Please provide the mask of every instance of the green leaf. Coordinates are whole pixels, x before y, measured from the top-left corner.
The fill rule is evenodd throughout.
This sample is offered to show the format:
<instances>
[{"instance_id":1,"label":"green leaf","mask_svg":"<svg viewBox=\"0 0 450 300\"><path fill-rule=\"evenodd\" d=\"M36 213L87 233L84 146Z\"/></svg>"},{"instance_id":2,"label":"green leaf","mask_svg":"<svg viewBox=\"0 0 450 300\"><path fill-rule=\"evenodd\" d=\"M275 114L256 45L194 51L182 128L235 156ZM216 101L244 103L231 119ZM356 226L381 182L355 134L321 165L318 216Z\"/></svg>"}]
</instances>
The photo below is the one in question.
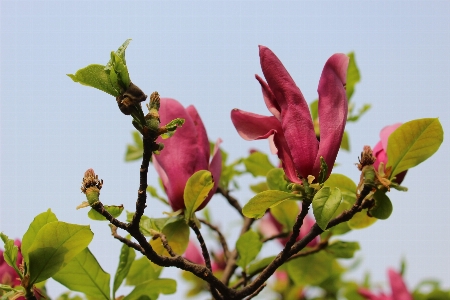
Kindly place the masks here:
<instances>
[{"instance_id":1,"label":"green leaf","mask_svg":"<svg viewBox=\"0 0 450 300\"><path fill-rule=\"evenodd\" d=\"M106 211L107 211L115 218L119 217L121 214L124 208L123 205L117 206L111 205L113 206L105 205L104 207ZM107 219L102 215L95 210L91 208L89 212L88 213L88 217L93 220L103 221L107 221Z\"/></svg>"},{"instance_id":2,"label":"green leaf","mask_svg":"<svg viewBox=\"0 0 450 300\"><path fill-rule=\"evenodd\" d=\"M67 263L67 265L58 272L51 277L72 291L77 291L98 299L110 299L110 275L104 271L94 256L87 247Z\"/></svg>"},{"instance_id":3,"label":"green leaf","mask_svg":"<svg viewBox=\"0 0 450 300\"><path fill-rule=\"evenodd\" d=\"M253 185L250 185L250 189L255 193L260 193L269 189L268 184L265 182L261 182Z\"/></svg>"},{"instance_id":4,"label":"green leaf","mask_svg":"<svg viewBox=\"0 0 450 300\"><path fill-rule=\"evenodd\" d=\"M126 285L130 285L134 286L142 283L146 281L156 279L159 277L163 268L151 262L147 257L144 256L139 259L135 260L131 266L131 267L126 278Z\"/></svg>"},{"instance_id":5,"label":"green leaf","mask_svg":"<svg viewBox=\"0 0 450 300\"><path fill-rule=\"evenodd\" d=\"M164 126L167 130L167 132L161 135L161 138L166 139L170 137L175 133L177 128L182 127L183 123L184 125L185 120L180 118L178 118L171 121L167 124Z\"/></svg>"},{"instance_id":6,"label":"green leaf","mask_svg":"<svg viewBox=\"0 0 450 300\"><path fill-rule=\"evenodd\" d=\"M382 220L389 218L393 210L393 208L392 204L390 200L386 194L386 191L382 190L378 190L374 193L373 197L375 201L375 206L370 209L369 212L372 216L378 219L384 219Z\"/></svg>"},{"instance_id":7,"label":"green leaf","mask_svg":"<svg viewBox=\"0 0 450 300\"><path fill-rule=\"evenodd\" d=\"M66 74L75 82L79 82L80 84L96 88L109 94L115 97L119 96L120 92L115 89L111 83L108 73L105 70L105 66L97 64L92 64L79 70L74 74Z\"/></svg>"},{"instance_id":8,"label":"green leaf","mask_svg":"<svg viewBox=\"0 0 450 300\"><path fill-rule=\"evenodd\" d=\"M123 300L127 300L146 299L150 298L152 300L157 298L160 293L165 294L172 294L176 292L176 287L177 285L175 280L171 279L153 279L155 280L150 280L136 286L131 293L126 296ZM149 296L146 298L141 298L141 297Z\"/></svg>"},{"instance_id":9,"label":"green leaf","mask_svg":"<svg viewBox=\"0 0 450 300\"><path fill-rule=\"evenodd\" d=\"M346 221L341 223L329 229L333 235L341 235L346 233L350 231L351 229ZM343 200L336 211L332 218L333 219L340 215L343 211L348 210L350 209L352 205L350 205L347 201ZM328 234L328 233L329 232L325 233Z\"/></svg>"},{"instance_id":10,"label":"green leaf","mask_svg":"<svg viewBox=\"0 0 450 300\"><path fill-rule=\"evenodd\" d=\"M126 278L133 263L135 259L136 254L134 249L124 244L121 249L120 257L119 258L119 262L116 273L114 278L113 291L113 296L114 300L116 298L115 294L125 278Z\"/></svg>"},{"instance_id":11,"label":"green leaf","mask_svg":"<svg viewBox=\"0 0 450 300\"><path fill-rule=\"evenodd\" d=\"M184 191L185 215L187 224L194 214L196 210L200 207L210 192L214 185L214 181L211 173L207 170L200 170L193 174L188 180Z\"/></svg>"},{"instance_id":12,"label":"green leaf","mask_svg":"<svg viewBox=\"0 0 450 300\"><path fill-rule=\"evenodd\" d=\"M285 201L276 206L271 208L271 213L278 222L283 225L284 230L289 232L293 230L292 229L296 221L296 219L300 211L299 205L298 205L297 201Z\"/></svg>"},{"instance_id":13,"label":"green leaf","mask_svg":"<svg viewBox=\"0 0 450 300\"><path fill-rule=\"evenodd\" d=\"M19 270L17 266L18 246L14 245L14 240L10 239L2 232L0 232L0 236L4 243L4 246L5 250L3 253L3 257L5 262L15 270L18 275L22 278L21 272Z\"/></svg>"},{"instance_id":14,"label":"green leaf","mask_svg":"<svg viewBox=\"0 0 450 300\"><path fill-rule=\"evenodd\" d=\"M274 168L267 172L266 177L267 184L270 190L278 190L286 192L289 192L289 189L287 188L290 183L290 182L286 180L286 178L284 170L280 168Z\"/></svg>"},{"instance_id":15,"label":"green leaf","mask_svg":"<svg viewBox=\"0 0 450 300\"><path fill-rule=\"evenodd\" d=\"M350 151L350 145L348 133L345 131L344 131L340 146L343 150Z\"/></svg>"},{"instance_id":16,"label":"green leaf","mask_svg":"<svg viewBox=\"0 0 450 300\"><path fill-rule=\"evenodd\" d=\"M317 119L318 119L318 99L315 100L309 104L312 118L313 121Z\"/></svg>"},{"instance_id":17,"label":"green leaf","mask_svg":"<svg viewBox=\"0 0 450 300\"><path fill-rule=\"evenodd\" d=\"M346 90L347 98L349 102L354 92L355 86L360 80L360 75L359 70L356 63L354 52L348 53L349 59L350 57L347 71L346 86Z\"/></svg>"},{"instance_id":18,"label":"green leaf","mask_svg":"<svg viewBox=\"0 0 450 300\"><path fill-rule=\"evenodd\" d=\"M438 118L426 118L424 119L419 119L407 122L402 125L390 135L388 141L387 152L388 160L387 167L392 166L392 169L390 178L421 163L434 154L439 148L443 140L443 130Z\"/></svg>"},{"instance_id":19,"label":"green leaf","mask_svg":"<svg viewBox=\"0 0 450 300\"><path fill-rule=\"evenodd\" d=\"M164 218L150 218L144 215L141 218L140 225L140 229L145 236L153 236L155 232L162 232L165 226L171 223L177 222L181 220L184 220L184 216L180 215ZM131 222L134 213L130 212L127 211L127 222Z\"/></svg>"},{"instance_id":20,"label":"green leaf","mask_svg":"<svg viewBox=\"0 0 450 300\"><path fill-rule=\"evenodd\" d=\"M47 224L42 227L37 234L33 243L29 249L29 263L30 285L47 279L52 276L60 270L71 260L90 244L93 234L89 226L85 226L65 223L65 222L56 221Z\"/></svg>"},{"instance_id":21,"label":"green leaf","mask_svg":"<svg viewBox=\"0 0 450 300\"><path fill-rule=\"evenodd\" d=\"M143 154L143 143L141 134L137 131L133 131L132 134L134 142L134 144L128 144L127 146L127 150L125 156L125 161L132 161L137 160L141 158Z\"/></svg>"},{"instance_id":22,"label":"green leaf","mask_svg":"<svg viewBox=\"0 0 450 300\"><path fill-rule=\"evenodd\" d=\"M126 65L125 53L126 49L131 41L131 39L127 39L118 49L117 51L113 52L114 53L122 60L125 65ZM108 71L113 69L114 60L111 58L105 67L105 71L106 69Z\"/></svg>"},{"instance_id":23,"label":"green leaf","mask_svg":"<svg viewBox=\"0 0 450 300\"><path fill-rule=\"evenodd\" d=\"M189 226L182 220L181 220L165 225L162 231L166 238L173 251L178 255L182 255L185 251L187 247L189 240L189 232L190 234ZM160 238L155 239L151 239L150 243L157 254L162 255L169 256L169 255L163 246Z\"/></svg>"},{"instance_id":24,"label":"green leaf","mask_svg":"<svg viewBox=\"0 0 450 300\"><path fill-rule=\"evenodd\" d=\"M35 240L38 233L43 226L49 223L54 222L58 220L55 214L49 208L47 211L37 215L31 223L28 229L22 238L21 251L25 261L29 266L29 249Z\"/></svg>"},{"instance_id":25,"label":"green leaf","mask_svg":"<svg viewBox=\"0 0 450 300\"><path fill-rule=\"evenodd\" d=\"M238 259L236 264L245 270L247 266L250 262L254 260L260 251L263 244L261 242L258 234L252 230L247 231L247 232L240 236L236 243L236 248L239 255Z\"/></svg>"},{"instance_id":26,"label":"green leaf","mask_svg":"<svg viewBox=\"0 0 450 300\"><path fill-rule=\"evenodd\" d=\"M251 218L259 219L265 214L266 210L275 206L286 200L300 200L299 195L273 190L269 190L258 194L253 197L249 201L243 208L243 213L246 217Z\"/></svg>"},{"instance_id":27,"label":"green leaf","mask_svg":"<svg viewBox=\"0 0 450 300\"><path fill-rule=\"evenodd\" d=\"M254 152L249 155L249 157L244 159L243 161L247 172L251 173L254 177L259 176L266 176L269 171L274 168L274 167L269 160L267 155L261 152Z\"/></svg>"},{"instance_id":28,"label":"green leaf","mask_svg":"<svg viewBox=\"0 0 450 300\"><path fill-rule=\"evenodd\" d=\"M367 216L367 209L363 209L362 211L357 213L347 222L348 226L352 229L362 229L371 226L375 221L376 223L377 218Z\"/></svg>"},{"instance_id":29,"label":"green leaf","mask_svg":"<svg viewBox=\"0 0 450 300\"><path fill-rule=\"evenodd\" d=\"M326 251L330 253L336 257L337 258L353 258L354 254L357 250L361 250L358 242L352 242L336 241L332 243L326 248Z\"/></svg>"},{"instance_id":30,"label":"green leaf","mask_svg":"<svg viewBox=\"0 0 450 300\"><path fill-rule=\"evenodd\" d=\"M340 188L339 189L341 192L344 201L345 201L352 205L356 202L356 191L357 187L355 183L349 178L347 176L340 174L338 174L332 173L329 178L325 181L324 186Z\"/></svg>"},{"instance_id":31,"label":"green leaf","mask_svg":"<svg viewBox=\"0 0 450 300\"><path fill-rule=\"evenodd\" d=\"M287 271L290 277L296 285L315 285L319 284L325 280L331 275L332 267L333 257L323 251L321 251L314 254L302 257L297 258L292 260L287 263Z\"/></svg>"},{"instance_id":32,"label":"green leaf","mask_svg":"<svg viewBox=\"0 0 450 300\"><path fill-rule=\"evenodd\" d=\"M313 211L316 221L318 225L322 230L326 230L328 223L331 219L341 203L342 197L340 189L335 187L324 187L316 193L313 199L312 203Z\"/></svg>"},{"instance_id":33,"label":"green leaf","mask_svg":"<svg viewBox=\"0 0 450 300\"><path fill-rule=\"evenodd\" d=\"M355 122L359 120L371 107L371 105L369 104L365 104L358 110L357 114L353 114L353 109L354 107L351 103L350 105L349 114L347 118L347 122Z\"/></svg>"},{"instance_id":34,"label":"green leaf","mask_svg":"<svg viewBox=\"0 0 450 300\"><path fill-rule=\"evenodd\" d=\"M328 173L328 167L323 157L321 155L320 158L320 169L318 181L320 185L321 184L324 183L325 180Z\"/></svg>"}]
</instances>

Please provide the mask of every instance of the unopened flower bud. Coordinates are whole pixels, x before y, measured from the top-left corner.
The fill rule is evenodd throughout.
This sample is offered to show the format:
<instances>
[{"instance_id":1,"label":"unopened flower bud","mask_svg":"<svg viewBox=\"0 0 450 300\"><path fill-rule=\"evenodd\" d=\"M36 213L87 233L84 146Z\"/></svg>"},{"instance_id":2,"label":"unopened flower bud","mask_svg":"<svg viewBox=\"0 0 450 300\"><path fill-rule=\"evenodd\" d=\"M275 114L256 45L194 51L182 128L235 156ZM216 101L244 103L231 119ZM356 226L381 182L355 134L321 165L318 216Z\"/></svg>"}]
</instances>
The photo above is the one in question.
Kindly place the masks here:
<instances>
[{"instance_id":1,"label":"unopened flower bud","mask_svg":"<svg viewBox=\"0 0 450 300\"><path fill-rule=\"evenodd\" d=\"M371 147L366 145L361 153L361 158L357 158L359 159L359 164L356 165L361 172L364 167L369 165L373 165L376 159L376 158L373 154Z\"/></svg>"},{"instance_id":2,"label":"unopened flower bud","mask_svg":"<svg viewBox=\"0 0 450 300\"><path fill-rule=\"evenodd\" d=\"M93 169L88 169L85 173L82 182L81 190L87 197L90 202L89 197L91 197L92 198L94 194L91 193L97 193L97 200L95 201L98 201L98 196L102 187L103 183L103 180L99 180ZM88 191L91 195L92 196L88 196Z\"/></svg>"}]
</instances>

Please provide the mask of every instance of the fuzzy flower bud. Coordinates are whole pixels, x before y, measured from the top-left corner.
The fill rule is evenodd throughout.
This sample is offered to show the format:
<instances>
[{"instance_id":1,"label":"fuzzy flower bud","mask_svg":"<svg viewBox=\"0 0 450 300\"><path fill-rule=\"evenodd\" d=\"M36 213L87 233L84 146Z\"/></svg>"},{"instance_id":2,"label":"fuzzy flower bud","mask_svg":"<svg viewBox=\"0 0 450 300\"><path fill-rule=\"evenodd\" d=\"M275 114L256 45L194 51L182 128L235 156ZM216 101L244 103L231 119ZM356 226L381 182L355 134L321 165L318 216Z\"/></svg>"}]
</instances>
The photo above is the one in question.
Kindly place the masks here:
<instances>
[{"instance_id":1,"label":"fuzzy flower bud","mask_svg":"<svg viewBox=\"0 0 450 300\"><path fill-rule=\"evenodd\" d=\"M88 201L91 206L95 202L99 201L100 190L101 190L103 184L103 180L99 180L93 169L88 169L85 173L83 179L81 189L81 191L85 194Z\"/></svg>"}]
</instances>

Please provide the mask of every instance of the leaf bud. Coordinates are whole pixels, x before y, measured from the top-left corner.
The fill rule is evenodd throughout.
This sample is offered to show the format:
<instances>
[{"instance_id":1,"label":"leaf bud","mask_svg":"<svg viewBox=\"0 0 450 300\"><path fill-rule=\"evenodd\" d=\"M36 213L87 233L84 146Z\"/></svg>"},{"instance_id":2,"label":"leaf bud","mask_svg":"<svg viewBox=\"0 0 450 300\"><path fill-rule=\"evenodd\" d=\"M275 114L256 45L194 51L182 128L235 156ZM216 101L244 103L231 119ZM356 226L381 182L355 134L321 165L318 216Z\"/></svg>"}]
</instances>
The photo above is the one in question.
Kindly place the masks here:
<instances>
[{"instance_id":1,"label":"leaf bud","mask_svg":"<svg viewBox=\"0 0 450 300\"><path fill-rule=\"evenodd\" d=\"M81 189L81 191L85 194L88 201L91 206L95 202L99 201L99 195L103 184L103 180L99 180L93 169L88 169L85 173L83 179Z\"/></svg>"}]
</instances>

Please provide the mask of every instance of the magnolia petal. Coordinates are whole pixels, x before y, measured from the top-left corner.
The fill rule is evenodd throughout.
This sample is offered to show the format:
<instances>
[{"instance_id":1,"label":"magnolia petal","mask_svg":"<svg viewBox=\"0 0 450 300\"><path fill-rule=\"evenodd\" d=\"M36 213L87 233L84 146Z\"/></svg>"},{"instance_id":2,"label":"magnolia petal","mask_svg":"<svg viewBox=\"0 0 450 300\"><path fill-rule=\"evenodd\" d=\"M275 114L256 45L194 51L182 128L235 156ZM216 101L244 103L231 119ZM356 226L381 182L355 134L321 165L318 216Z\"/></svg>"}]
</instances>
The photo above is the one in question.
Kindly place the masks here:
<instances>
[{"instance_id":1,"label":"magnolia petal","mask_svg":"<svg viewBox=\"0 0 450 300\"><path fill-rule=\"evenodd\" d=\"M184 208L184 201L183 197L185 185L190 176L199 170L208 169L208 161L209 157L200 157L201 153L196 142L198 137L197 130L193 120L186 110L178 101L168 98L162 98L159 112L161 123L166 124L176 118L184 118L185 122L182 127L178 128L174 135L168 139L163 140L159 137L157 142L162 142L165 146L159 155L153 156L166 175L166 181L165 186L170 205L174 211Z\"/></svg>"},{"instance_id":2,"label":"magnolia petal","mask_svg":"<svg viewBox=\"0 0 450 300\"><path fill-rule=\"evenodd\" d=\"M339 150L347 118L348 108L348 104L345 87L346 79L346 75L349 59L345 54L338 53L331 56L326 62L319 82L318 91L319 96L318 109L320 133L320 139L319 150L315 159L314 168L312 175L318 176L320 169L320 157L323 157L328 166L328 175L331 173L337 154Z\"/></svg>"},{"instance_id":3,"label":"magnolia petal","mask_svg":"<svg viewBox=\"0 0 450 300\"><path fill-rule=\"evenodd\" d=\"M186 250L183 256L190 261L196 264L203 265L205 264L204 259L200 250L193 240L189 240L189 242Z\"/></svg>"},{"instance_id":4,"label":"magnolia petal","mask_svg":"<svg viewBox=\"0 0 450 300\"><path fill-rule=\"evenodd\" d=\"M265 139L272 135L277 130L281 131L280 123L275 117L271 116L264 116L244 111L237 109L233 109L231 113L231 118L234 125L239 135L246 140L250 140Z\"/></svg>"},{"instance_id":5,"label":"magnolia petal","mask_svg":"<svg viewBox=\"0 0 450 300\"><path fill-rule=\"evenodd\" d=\"M268 47L260 46L260 59L263 72L268 85L273 93L281 111L282 128L296 168L300 175L304 177L311 174L317 154L318 144L314 131L314 127L308 105L305 100L300 90L296 85L292 78L276 55Z\"/></svg>"},{"instance_id":6,"label":"magnolia petal","mask_svg":"<svg viewBox=\"0 0 450 300\"><path fill-rule=\"evenodd\" d=\"M277 154L278 158L282 161L282 167L288 179L292 182L297 183L301 183L301 181L298 177L292 157L287 142L281 130L273 135L273 140L274 144L277 149Z\"/></svg>"},{"instance_id":7,"label":"magnolia petal","mask_svg":"<svg viewBox=\"0 0 450 300\"><path fill-rule=\"evenodd\" d=\"M280 121L281 121L281 115L280 108L270 88L267 84L260 76L256 75L255 76L256 78L259 82L261 86L264 100L267 107L270 112Z\"/></svg>"},{"instance_id":8,"label":"magnolia petal","mask_svg":"<svg viewBox=\"0 0 450 300\"><path fill-rule=\"evenodd\" d=\"M204 159L204 167L206 170L206 167L209 163L210 149L209 142L206 130L204 125L196 109L192 104L185 109L190 116L195 126L197 134L197 138L195 141L197 145L199 153L198 156L199 159Z\"/></svg>"},{"instance_id":9,"label":"magnolia petal","mask_svg":"<svg viewBox=\"0 0 450 300\"><path fill-rule=\"evenodd\" d=\"M384 150L387 151L388 141L389 136L399 127L403 124L401 123L397 123L392 125L384 127L381 131L380 134L380 139Z\"/></svg>"},{"instance_id":10,"label":"magnolia petal","mask_svg":"<svg viewBox=\"0 0 450 300\"><path fill-rule=\"evenodd\" d=\"M222 170L222 159L221 152L219 147L222 142L223 141L219 138L216 142L214 148L211 162L209 166L209 170L211 173L214 181L214 185L213 187L206 198L203 202L197 209L197 211L198 211L204 208L208 203L211 199L212 197L215 193L219 184Z\"/></svg>"},{"instance_id":11,"label":"magnolia petal","mask_svg":"<svg viewBox=\"0 0 450 300\"><path fill-rule=\"evenodd\" d=\"M383 162L386 166L387 162L387 155L384 149L381 141L376 144L376 145L373 149L373 154L376 158L374 165L375 170L378 170L378 168L381 162Z\"/></svg>"},{"instance_id":12,"label":"magnolia petal","mask_svg":"<svg viewBox=\"0 0 450 300\"><path fill-rule=\"evenodd\" d=\"M401 275L394 270L393 269L389 269L388 271L388 275L391 287L392 293L392 299L411 300L413 299L411 294L409 293Z\"/></svg>"}]
</instances>

